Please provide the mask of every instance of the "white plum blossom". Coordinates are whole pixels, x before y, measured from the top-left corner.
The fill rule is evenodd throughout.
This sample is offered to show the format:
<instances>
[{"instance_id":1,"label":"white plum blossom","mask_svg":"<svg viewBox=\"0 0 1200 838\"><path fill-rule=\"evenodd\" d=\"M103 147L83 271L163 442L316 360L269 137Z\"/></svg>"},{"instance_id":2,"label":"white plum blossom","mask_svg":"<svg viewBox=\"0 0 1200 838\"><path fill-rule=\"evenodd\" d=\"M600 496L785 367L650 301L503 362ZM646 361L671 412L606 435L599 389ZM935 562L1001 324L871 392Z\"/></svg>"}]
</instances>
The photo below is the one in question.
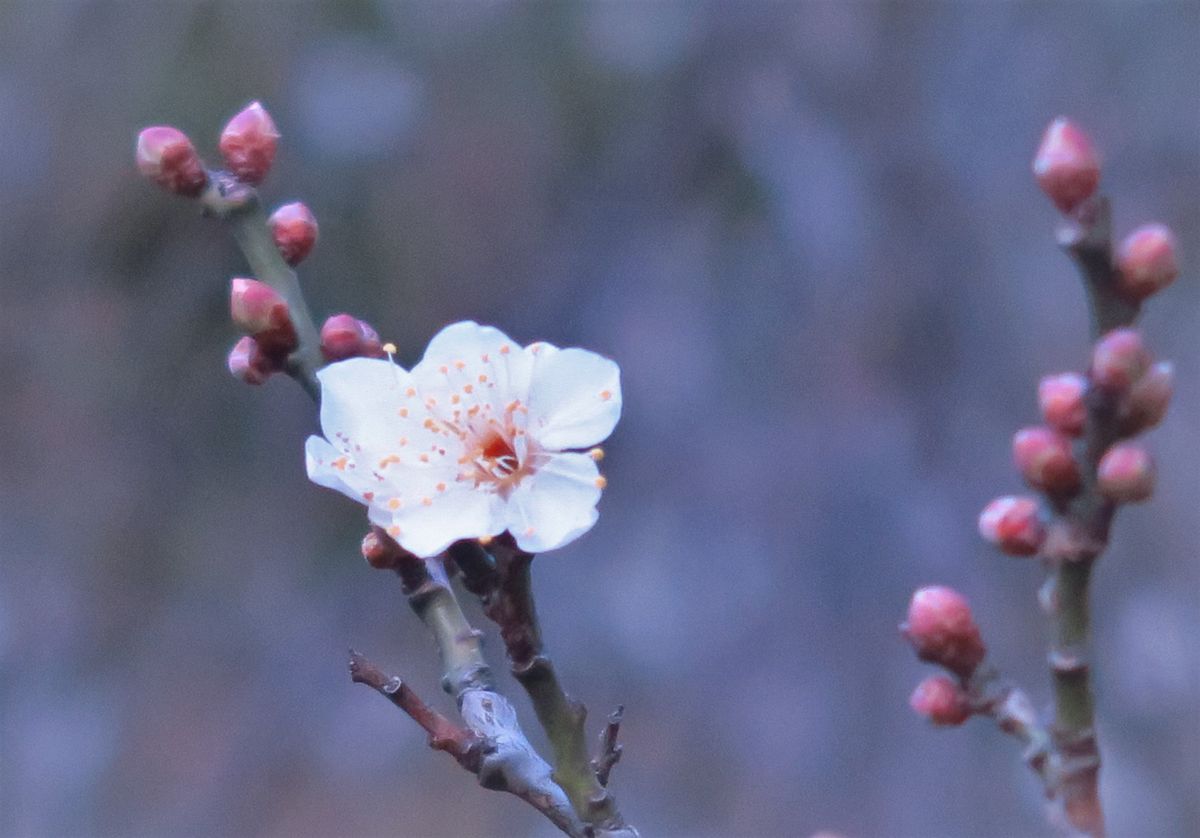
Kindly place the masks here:
<instances>
[{"instance_id":1,"label":"white plum blossom","mask_svg":"<svg viewBox=\"0 0 1200 838\"><path fill-rule=\"evenodd\" d=\"M492 537L508 530L523 551L539 552L560 547L588 531L598 518L596 507L605 482L596 465L596 452L584 452L609 437L621 412L619 369L615 362L589 351L537 343L522 348L497 329L467 321L448 326L433 338L421 361L409 372L389 360L356 358L329 365L317 373L321 384L320 422L325 437L311 436L306 445L308 477L318 484L339 491L368 506L370 520L408 550L421 557L435 556L459 539Z\"/></svg>"}]
</instances>

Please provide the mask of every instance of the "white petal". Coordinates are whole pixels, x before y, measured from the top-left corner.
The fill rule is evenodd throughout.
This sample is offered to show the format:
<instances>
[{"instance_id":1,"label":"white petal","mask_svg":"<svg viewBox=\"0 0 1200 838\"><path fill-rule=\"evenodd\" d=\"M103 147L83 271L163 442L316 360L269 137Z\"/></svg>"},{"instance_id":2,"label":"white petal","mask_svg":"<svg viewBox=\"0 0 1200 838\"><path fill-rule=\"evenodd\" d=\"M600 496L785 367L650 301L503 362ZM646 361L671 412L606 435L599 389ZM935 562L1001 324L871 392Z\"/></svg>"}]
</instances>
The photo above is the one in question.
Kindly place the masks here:
<instances>
[{"instance_id":1,"label":"white petal","mask_svg":"<svg viewBox=\"0 0 1200 838\"><path fill-rule=\"evenodd\" d=\"M360 503L366 503L363 493L369 491L372 478L367 472L361 473L353 458L344 454L322 437L310 436L306 442L306 468L309 479L317 484L340 492Z\"/></svg>"},{"instance_id":2,"label":"white petal","mask_svg":"<svg viewBox=\"0 0 1200 838\"><path fill-rule=\"evenodd\" d=\"M395 444L397 412L404 403L404 394L410 386L410 374L391 362L379 359L354 358L326 366L317 373L321 388L320 422L326 437L344 452L357 450L353 446L369 449L388 448Z\"/></svg>"},{"instance_id":3,"label":"white petal","mask_svg":"<svg viewBox=\"0 0 1200 838\"><path fill-rule=\"evenodd\" d=\"M549 455L548 460L514 489L507 502L506 527L516 540L521 549L531 552L540 552L560 547L587 532L599 518L596 506L601 494L597 465L588 455L576 453Z\"/></svg>"},{"instance_id":4,"label":"white petal","mask_svg":"<svg viewBox=\"0 0 1200 838\"><path fill-rule=\"evenodd\" d=\"M619 368L615 362L590 351L570 347L554 353L544 360L539 359L532 373L529 401L530 418L529 433L544 449L557 450L589 447L602 441L610 435L620 416L621 402Z\"/></svg>"},{"instance_id":5,"label":"white petal","mask_svg":"<svg viewBox=\"0 0 1200 838\"><path fill-rule=\"evenodd\" d=\"M507 335L497 329L466 321L448 326L434 337L421 361L413 368L414 383L426 400L433 398L437 403L436 410L444 420L462 427L466 424L469 409L477 404L497 419L503 415L506 407L515 401L523 404L527 401L530 359ZM483 415L475 413L477 424L487 421Z\"/></svg>"},{"instance_id":6,"label":"white petal","mask_svg":"<svg viewBox=\"0 0 1200 838\"><path fill-rule=\"evenodd\" d=\"M398 510L389 510L386 504L371 503L370 520L389 532L403 547L421 557L431 557L443 552L453 541L499 534L504 528L504 505L498 495L477 489L472 486L461 486L411 500Z\"/></svg>"}]
</instances>

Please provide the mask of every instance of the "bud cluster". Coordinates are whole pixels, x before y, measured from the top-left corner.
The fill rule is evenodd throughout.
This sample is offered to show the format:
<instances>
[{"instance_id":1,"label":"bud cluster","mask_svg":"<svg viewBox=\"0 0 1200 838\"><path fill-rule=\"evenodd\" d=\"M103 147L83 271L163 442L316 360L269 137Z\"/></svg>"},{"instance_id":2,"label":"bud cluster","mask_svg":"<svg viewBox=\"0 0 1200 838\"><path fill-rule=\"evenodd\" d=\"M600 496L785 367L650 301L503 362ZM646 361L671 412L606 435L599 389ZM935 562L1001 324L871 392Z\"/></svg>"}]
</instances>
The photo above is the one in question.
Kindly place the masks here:
<instances>
[{"instance_id":1,"label":"bud cluster","mask_svg":"<svg viewBox=\"0 0 1200 838\"><path fill-rule=\"evenodd\" d=\"M247 383L262 384L271 374L285 370L288 356L298 347L298 339L287 302L272 287L253 279L235 278L231 283L230 306L231 319L248 335L238 342L229 355L228 364L230 372Z\"/></svg>"},{"instance_id":2,"label":"bud cluster","mask_svg":"<svg viewBox=\"0 0 1200 838\"><path fill-rule=\"evenodd\" d=\"M959 725L972 714L967 692L968 683L987 653L967 600L955 590L942 586L930 586L917 590L912 597L905 622L900 625L900 630L913 647L919 659L943 667L958 680L943 676L930 677L921 682L909 699L913 710L938 725Z\"/></svg>"}]
</instances>

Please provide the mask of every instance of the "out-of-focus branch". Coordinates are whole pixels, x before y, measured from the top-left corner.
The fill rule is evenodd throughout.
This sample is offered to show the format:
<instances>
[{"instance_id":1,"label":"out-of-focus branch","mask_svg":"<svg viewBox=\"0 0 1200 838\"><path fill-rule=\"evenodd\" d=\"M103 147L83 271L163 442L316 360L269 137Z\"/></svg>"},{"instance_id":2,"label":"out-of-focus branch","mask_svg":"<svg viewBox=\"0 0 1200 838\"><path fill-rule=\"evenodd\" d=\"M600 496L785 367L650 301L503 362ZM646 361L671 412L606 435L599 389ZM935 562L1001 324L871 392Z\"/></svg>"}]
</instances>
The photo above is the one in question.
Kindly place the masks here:
<instances>
[{"instance_id":1,"label":"out-of-focus branch","mask_svg":"<svg viewBox=\"0 0 1200 838\"><path fill-rule=\"evenodd\" d=\"M608 723L600 735L598 756L592 760L592 766L601 785L607 786L611 770L620 759L624 750L617 741L625 707L621 704L610 714Z\"/></svg>"},{"instance_id":2,"label":"out-of-focus branch","mask_svg":"<svg viewBox=\"0 0 1200 838\"><path fill-rule=\"evenodd\" d=\"M637 836L637 830L626 824L618 809L615 799L600 780L590 758L585 739L586 707L569 697L561 685L551 659L545 655L531 587L530 566L534 556L518 549L510 536L504 535L491 542L489 548L494 564L477 544L464 541L452 548L451 555L463 572L464 584L481 599L485 614L497 624L506 647L513 674L526 690L554 751L554 779L566 793L577 813L596 836Z\"/></svg>"},{"instance_id":3,"label":"out-of-focus branch","mask_svg":"<svg viewBox=\"0 0 1200 838\"><path fill-rule=\"evenodd\" d=\"M423 560L410 555L376 529L364 543L364 552L373 566L393 568L401 577L403 589L414 611L431 631L443 662L443 689L455 698L467 730L482 742L478 766L474 770L460 760L460 764L476 773L481 786L517 795L538 810L568 836L585 836L588 830L576 815L563 789L553 780L550 766L539 756L522 731L514 709L506 697L497 691L491 671L484 658L479 632L472 628L463 613L439 559Z\"/></svg>"}]
</instances>

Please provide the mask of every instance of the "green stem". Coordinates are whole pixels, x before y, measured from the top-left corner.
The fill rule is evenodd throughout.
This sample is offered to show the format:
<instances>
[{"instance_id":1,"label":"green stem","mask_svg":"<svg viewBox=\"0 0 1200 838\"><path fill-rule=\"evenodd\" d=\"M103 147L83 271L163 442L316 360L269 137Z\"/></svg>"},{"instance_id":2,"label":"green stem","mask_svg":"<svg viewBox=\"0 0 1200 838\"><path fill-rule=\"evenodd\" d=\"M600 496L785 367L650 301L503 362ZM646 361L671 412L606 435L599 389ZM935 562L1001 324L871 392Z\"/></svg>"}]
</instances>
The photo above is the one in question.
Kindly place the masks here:
<instances>
[{"instance_id":1,"label":"green stem","mask_svg":"<svg viewBox=\"0 0 1200 838\"><path fill-rule=\"evenodd\" d=\"M221 172L210 172L209 187L200 198L206 212L228 222L255 278L273 288L286 302L298 340L298 346L288 359L288 371L318 403L321 389L315 374L323 364L319 331L311 314L296 274L280 255L256 190Z\"/></svg>"}]
</instances>

